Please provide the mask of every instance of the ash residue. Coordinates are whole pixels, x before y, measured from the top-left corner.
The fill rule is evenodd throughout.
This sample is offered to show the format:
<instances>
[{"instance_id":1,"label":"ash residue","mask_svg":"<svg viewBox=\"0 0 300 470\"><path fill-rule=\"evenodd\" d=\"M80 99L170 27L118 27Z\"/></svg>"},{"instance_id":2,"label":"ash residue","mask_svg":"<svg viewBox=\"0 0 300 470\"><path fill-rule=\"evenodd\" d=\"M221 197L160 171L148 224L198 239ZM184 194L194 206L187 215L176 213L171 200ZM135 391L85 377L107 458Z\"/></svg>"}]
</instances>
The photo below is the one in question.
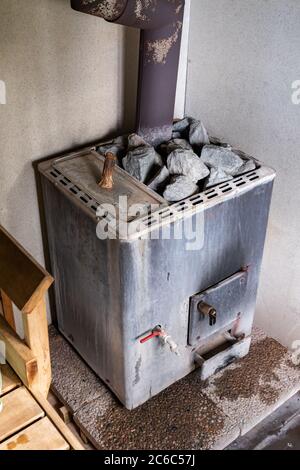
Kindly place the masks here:
<instances>
[{"instance_id":1,"label":"ash residue","mask_svg":"<svg viewBox=\"0 0 300 470\"><path fill-rule=\"evenodd\" d=\"M152 9L152 11L154 11L157 5L157 0L136 0L135 14L137 19L143 21L148 21L149 19L147 16L147 10Z\"/></svg>"},{"instance_id":2,"label":"ash residue","mask_svg":"<svg viewBox=\"0 0 300 470\"><path fill-rule=\"evenodd\" d=\"M248 355L239 361L238 365L234 368L228 369L218 378L213 381L213 384L216 388L215 393L222 399L226 399L230 401L234 401L240 398L250 398L257 394L262 403L269 405L273 404L279 398L279 392L275 385L280 380L276 374L276 370L288 350L272 338L265 338L252 346Z\"/></svg>"},{"instance_id":3,"label":"ash residue","mask_svg":"<svg viewBox=\"0 0 300 470\"><path fill-rule=\"evenodd\" d=\"M184 7L184 1L182 0L166 0L173 5L174 5L175 11L176 14L178 15Z\"/></svg>"},{"instance_id":4,"label":"ash residue","mask_svg":"<svg viewBox=\"0 0 300 470\"><path fill-rule=\"evenodd\" d=\"M207 449L212 447L217 438L227 433L224 416L217 406L201 393L201 382L196 374L192 374L186 378L176 383L135 410L130 411L117 404L109 409L105 415L99 416L95 423L96 427L93 434L102 449L157 449L161 450L168 449Z\"/></svg>"},{"instance_id":5,"label":"ash residue","mask_svg":"<svg viewBox=\"0 0 300 470\"><path fill-rule=\"evenodd\" d=\"M176 10L176 14L179 14L181 11L183 7L183 4L179 4L176 9L175 12Z\"/></svg>"},{"instance_id":6,"label":"ash residue","mask_svg":"<svg viewBox=\"0 0 300 470\"><path fill-rule=\"evenodd\" d=\"M157 64L165 64L168 55L172 47L177 41L179 37L179 34L182 28L182 22L178 21L176 25L176 29L174 33L168 38L159 39L154 41L149 41L146 45L146 50L148 61Z\"/></svg>"},{"instance_id":7,"label":"ash residue","mask_svg":"<svg viewBox=\"0 0 300 470\"><path fill-rule=\"evenodd\" d=\"M83 0L83 5L87 5L91 4L90 14L98 16L107 20L114 20L119 17L123 10L125 4L124 0L102 0L102 2L96 6L92 7L92 4L95 3L95 0Z\"/></svg>"}]
</instances>

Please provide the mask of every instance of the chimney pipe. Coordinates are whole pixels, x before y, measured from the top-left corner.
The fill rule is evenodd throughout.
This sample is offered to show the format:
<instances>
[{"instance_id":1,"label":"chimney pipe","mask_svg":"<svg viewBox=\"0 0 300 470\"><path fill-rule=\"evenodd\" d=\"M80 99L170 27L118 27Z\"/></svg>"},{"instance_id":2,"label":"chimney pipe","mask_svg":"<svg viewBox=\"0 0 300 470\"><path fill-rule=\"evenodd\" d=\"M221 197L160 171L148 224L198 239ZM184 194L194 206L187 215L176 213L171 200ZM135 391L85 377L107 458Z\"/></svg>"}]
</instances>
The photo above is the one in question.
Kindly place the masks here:
<instances>
[{"instance_id":1,"label":"chimney pipe","mask_svg":"<svg viewBox=\"0 0 300 470\"><path fill-rule=\"evenodd\" d=\"M185 0L71 0L71 6L75 10L97 16L114 23L141 29L138 92L136 122L136 132L154 146L170 139L172 135L172 130L180 50Z\"/></svg>"}]
</instances>

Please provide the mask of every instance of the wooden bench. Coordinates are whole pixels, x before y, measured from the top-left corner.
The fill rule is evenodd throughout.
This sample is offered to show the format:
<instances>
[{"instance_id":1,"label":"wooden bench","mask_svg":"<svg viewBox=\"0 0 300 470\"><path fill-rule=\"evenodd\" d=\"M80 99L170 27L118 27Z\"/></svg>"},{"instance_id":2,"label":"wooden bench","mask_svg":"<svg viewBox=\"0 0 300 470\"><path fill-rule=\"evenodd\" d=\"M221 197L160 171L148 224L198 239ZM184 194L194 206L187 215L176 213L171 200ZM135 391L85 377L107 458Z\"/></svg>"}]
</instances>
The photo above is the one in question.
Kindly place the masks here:
<instances>
[{"instance_id":1,"label":"wooden bench","mask_svg":"<svg viewBox=\"0 0 300 470\"><path fill-rule=\"evenodd\" d=\"M1 364L2 388L0 392L2 407L0 414L0 450L83 450L84 448L48 402L47 397L51 382L51 371L45 295L54 280L23 248L1 225L0 228L0 341L5 350L6 364ZM21 312L24 334L24 339L20 338L16 331L13 303Z\"/></svg>"}]
</instances>

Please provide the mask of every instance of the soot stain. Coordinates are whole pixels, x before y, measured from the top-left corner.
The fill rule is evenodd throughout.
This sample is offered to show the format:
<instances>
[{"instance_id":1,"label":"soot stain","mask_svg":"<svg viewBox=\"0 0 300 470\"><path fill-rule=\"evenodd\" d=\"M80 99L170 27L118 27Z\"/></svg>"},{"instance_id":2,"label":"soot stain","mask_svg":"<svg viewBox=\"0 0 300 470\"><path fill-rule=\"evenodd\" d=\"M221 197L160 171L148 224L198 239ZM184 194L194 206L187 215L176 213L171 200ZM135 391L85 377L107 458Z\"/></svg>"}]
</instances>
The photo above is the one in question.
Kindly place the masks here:
<instances>
[{"instance_id":1,"label":"soot stain","mask_svg":"<svg viewBox=\"0 0 300 470\"><path fill-rule=\"evenodd\" d=\"M135 368L135 378L133 384L133 385L137 385L139 382L141 377L140 376L140 370L142 362L142 356L140 356L136 363Z\"/></svg>"}]
</instances>

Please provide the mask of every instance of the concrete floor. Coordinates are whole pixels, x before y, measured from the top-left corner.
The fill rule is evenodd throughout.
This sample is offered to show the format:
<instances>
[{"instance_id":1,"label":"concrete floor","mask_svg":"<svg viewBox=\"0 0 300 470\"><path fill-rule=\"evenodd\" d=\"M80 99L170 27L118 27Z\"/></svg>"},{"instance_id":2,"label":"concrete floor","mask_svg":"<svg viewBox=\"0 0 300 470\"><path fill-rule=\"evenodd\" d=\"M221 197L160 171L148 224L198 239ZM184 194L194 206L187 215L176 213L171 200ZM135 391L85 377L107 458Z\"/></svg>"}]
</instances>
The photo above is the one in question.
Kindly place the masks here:
<instances>
[{"instance_id":1,"label":"concrete floor","mask_svg":"<svg viewBox=\"0 0 300 470\"><path fill-rule=\"evenodd\" d=\"M256 426L248 433L244 436L238 438L224 450L300 450L300 393L297 393L268 417ZM86 450L96 450L92 444L82 441L78 427L72 422L66 424L84 446ZM50 392L48 399L57 412L62 405L53 392Z\"/></svg>"},{"instance_id":2,"label":"concrete floor","mask_svg":"<svg viewBox=\"0 0 300 470\"><path fill-rule=\"evenodd\" d=\"M271 449L276 448L299 449L300 416L299 411L300 369L292 364L289 352L275 340L266 336L262 331L255 332L249 354L244 358L230 365L204 382L200 380L197 370L151 399L143 405L132 411L126 410L60 334L50 326L50 344L53 376L52 389L62 403L69 409L76 423L97 449L111 450L140 449L154 450L235 449Z\"/></svg>"},{"instance_id":3,"label":"concrete floor","mask_svg":"<svg viewBox=\"0 0 300 470\"><path fill-rule=\"evenodd\" d=\"M300 450L300 394L299 392L291 398L269 416L256 426L244 436L240 437L229 446L228 446L226 450Z\"/></svg>"}]
</instances>

